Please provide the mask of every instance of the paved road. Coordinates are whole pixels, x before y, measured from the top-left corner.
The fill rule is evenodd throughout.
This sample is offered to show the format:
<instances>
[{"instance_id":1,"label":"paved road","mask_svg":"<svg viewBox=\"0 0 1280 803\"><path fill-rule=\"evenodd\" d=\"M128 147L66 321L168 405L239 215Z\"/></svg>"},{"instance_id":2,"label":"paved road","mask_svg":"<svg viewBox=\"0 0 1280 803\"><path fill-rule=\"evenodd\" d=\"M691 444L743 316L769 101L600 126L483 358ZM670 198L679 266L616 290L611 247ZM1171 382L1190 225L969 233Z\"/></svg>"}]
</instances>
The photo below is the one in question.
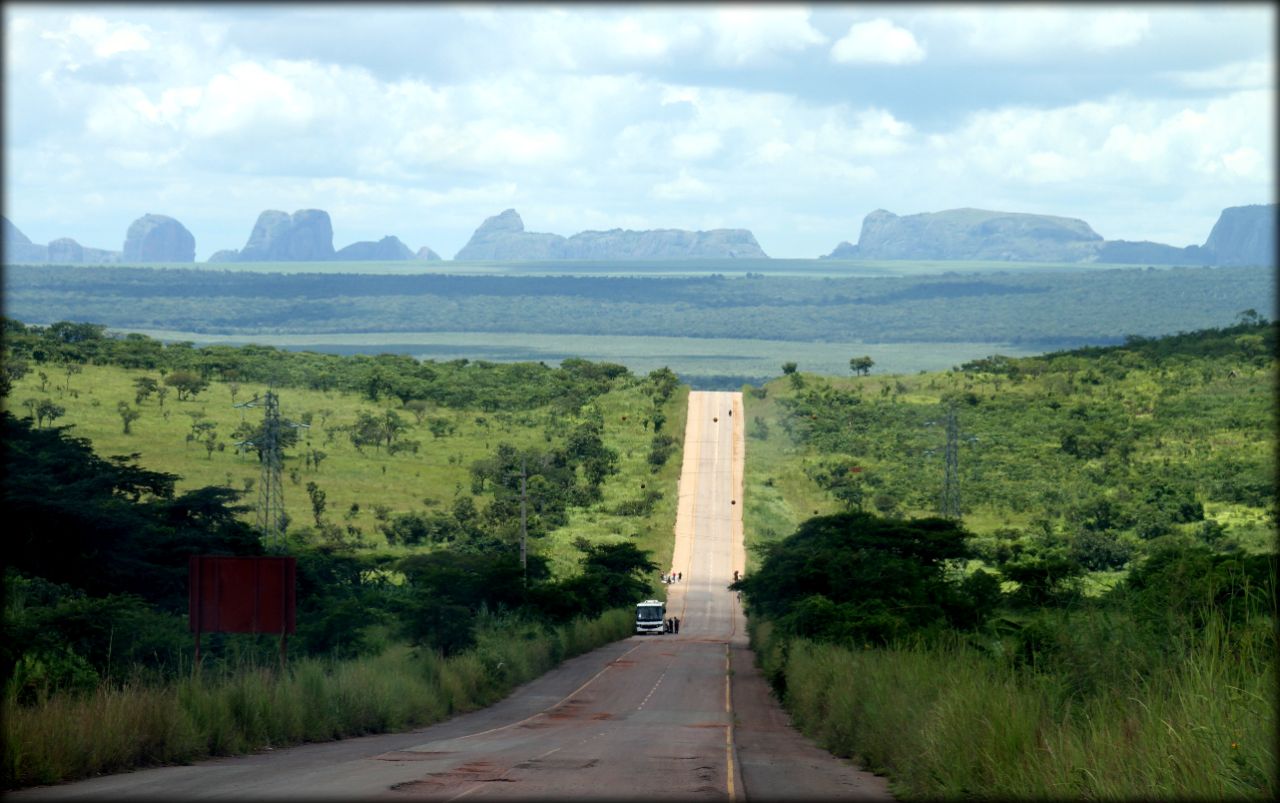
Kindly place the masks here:
<instances>
[{"instance_id":1,"label":"paved road","mask_svg":"<svg viewBox=\"0 0 1280 803\"><path fill-rule=\"evenodd\" d=\"M889 799L884 781L822 751L797 734L772 699L747 650L742 610L726 587L745 562L742 537L743 408L740 393L692 392L690 398L672 568L684 578L668 588L668 612L681 618L679 635L633 637L576 658L525 686L497 705L413 732L366 737L124 774L12 794L13 799L267 798L428 800L643 799Z\"/></svg>"}]
</instances>

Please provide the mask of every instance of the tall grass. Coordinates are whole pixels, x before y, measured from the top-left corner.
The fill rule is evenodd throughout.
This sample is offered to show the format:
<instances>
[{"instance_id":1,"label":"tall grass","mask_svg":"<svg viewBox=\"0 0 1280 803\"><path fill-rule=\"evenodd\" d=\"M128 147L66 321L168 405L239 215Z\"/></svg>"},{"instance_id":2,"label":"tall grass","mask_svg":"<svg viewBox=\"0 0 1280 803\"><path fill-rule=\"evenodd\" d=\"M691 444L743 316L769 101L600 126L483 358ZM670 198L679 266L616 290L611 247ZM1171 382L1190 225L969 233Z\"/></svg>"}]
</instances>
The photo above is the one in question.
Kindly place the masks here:
<instances>
[{"instance_id":1,"label":"tall grass","mask_svg":"<svg viewBox=\"0 0 1280 803\"><path fill-rule=\"evenodd\" d=\"M211 756L240 754L271 746L281 746L414 728L493 703L518 685L548 671L560 661L631 634L632 614L630 610L613 610L594 620L577 620L552 630L530 623L487 619L481 627L476 648L451 658L398 645L375 657L346 661L306 658L292 662L284 673L251 664L218 673L198 674L164 686L133 682L118 686L104 684L88 695L56 695L24 707L11 698L3 700L4 788L54 783L139 767L190 762Z\"/></svg>"},{"instance_id":2,"label":"tall grass","mask_svg":"<svg viewBox=\"0 0 1280 803\"><path fill-rule=\"evenodd\" d=\"M889 775L898 794L908 797L1082 798L1197 799L1231 797L1270 799L1277 797L1275 619L1255 623L1245 634L1232 633L1216 612L1186 646L1183 657L1149 671L1114 677L1103 687L1081 695L1063 675L1020 668L958 639L944 645L919 644L888 649L860 649L797 640L784 642L766 622L753 626L764 673L785 687L785 701L798 726L827 749Z\"/></svg>"}]
</instances>

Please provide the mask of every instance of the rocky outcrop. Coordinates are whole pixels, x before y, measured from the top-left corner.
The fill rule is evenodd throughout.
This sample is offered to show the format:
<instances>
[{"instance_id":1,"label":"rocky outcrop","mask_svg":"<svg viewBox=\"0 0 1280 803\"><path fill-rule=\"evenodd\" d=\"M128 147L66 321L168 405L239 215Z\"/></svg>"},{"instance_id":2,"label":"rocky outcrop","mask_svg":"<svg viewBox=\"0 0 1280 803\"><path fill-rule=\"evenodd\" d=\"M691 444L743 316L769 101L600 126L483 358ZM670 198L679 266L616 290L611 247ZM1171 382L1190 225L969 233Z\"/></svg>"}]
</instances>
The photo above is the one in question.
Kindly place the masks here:
<instances>
[{"instance_id":1,"label":"rocky outcrop","mask_svg":"<svg viewBox=\"0 0 1280 803\"><path fill-rule=\"evenodd\" d=\"M82 264L85 260L84 248L73 239L69 238L60 238L52 241L48 244L48 262L55 264Z\"/></svg>"},{"instance_id":2,"label":"rocky outcrop","mask_svg":"<svg viewBox=\"0 0 1280 803\"><path fill-rule=\"evenodd\" d=\"M1209 254L1212 264L1225 266L1246 265L1276 266L1276 204L1234 207L1224 209L1205 242L1203 250Z\"/></svg>"},{"instance_id":3,"label":"rocky outcrop","mask_svg":"<svg viewBox=\"0 0 1280 803\"><path fill-rule=\"evenodd\" d=\"M414 256L415 260L426 261L442 261L442 257L427 246L422 246Z\"/></svg>"},{"instance_id":4,"label":"rocky outcrop","mask_svg":"<svg viewBox=\"0 0 1280 803\"><path fill-rule=\"evenodd\" d=\"M900 217L881 209L871 213L864 220L858 245L842 242L823 259L898 259L1043 261L1157 265L1247 265L1276 266L1276 204L1225 208L1203 246L1191 245L1183 248L1147 241L1103 240L1084 221L1059 217L965 209Z\"/></svg>"},{"instance_id":5,"label":"rocky outcrop","mask_svg":"<svg viewBox=\"0 0 1280 803\"><path fill-rule=\"evenodd\" d=\"M223 249L213 253L206 261L210 263L231 262L239 261L239 253L238 249Z\"/></svg>"},{"instance_id":6,"label":"rocky outcrop","mask_svg":"<svg viewBox=\"0 0 1280 803\"><path fill-rule=\"evenodd\" d=\"M558 258L559 248L566 238L553 234L525 232L522 220L514 209L508 209L497 215L486 219L473 234L469 241L455 256L454 260L545 260Z\"/></svg>"},{"instance_id":7,"label":"rocky outcrop","mask_svg":"<svg viewBox=\"0 0 1280 803\"><path fill-rule=\"evenodd\" d=\"M34 243L6 217L0 217L3 221L3 251L4 261L11 264L26 263L42 263L47 261L48 255L46 246Z\"/></svg>"},{"instance_id":8,"label":"rocky outcrop","mask_svg":"<svg viewBox=\"0 0 1280 803\"><path fill-rule=\"evenodd\" d=\"M360 241L347 246L341 249L335 254L334 259L340 261L390 261L409 260L414 258L414 253L395 236L387 236L376 242L370 241Z\"/></svg>"},{"instance_id":9,"label":"rocky outcrop","mask_svg":"<svg viewBox=\"0 0 1280 803\"><path fill-rule=\"evenodd\" d=\"M514 209L509 209L496 216L488 218L476 231L467 245L455 255L455 260L564 260L581 259L604 260L730 258L767 258L750 231L742 229L722 229L707 231L692 231L669 229L639 231L616 229L605 231L585 231L567 238L554 234L525 232L521 218Z\"/></svg>"},{"instance_id":10,"label":"rocky outcrop","mask_svg":"<svg viewBox=\"0 0 1280 803\"><path fill-rule=\"evenodd\" d=\"M902 216L878 209L865 217L857 246L842 245L839 257L834 250L829 258L935 260L985 260L1073 262L1091 260L1103 239L1082 220L1044 215L1003 212L966 208Z\"/></svg>"},{"instance_id":11,"label":"rocky outcrop","mask_svg":"<svg viewBox=\"0 0 1280 803\"><path fill-rule=\"evenodd\" d=\"M845 241L841 241L831 253L820 257L820 259L858 259L858 246Z\"/></svg>"},{"instance_id":12,"label":"rocky outcrop","mask_svg":"<svg viewBox=\"0 0 1280 803\"><path fill-rule=\"evenodd\" d=\"M195 258L195 238L179 221L170 217L148 213L134 222L128 229L123 248L122 261L130 263L164 262L169 263L192 263Z\"/></svg>"},{"instance_id":13,"label":"rocky outcrop","mask_svg":"<svg viewBox=\"0 0 1280 803\"><path fill-rule=\"evenodd\" d=\"M1097 252L1096 261L1102 263L1158 265L1180 265L1185 266L1210 264L1210 256L1198 246L1193 245L1181 248L1148 241L1130 241L1118 240L1104 242Z\"/></svg>"},{"instance_id":14,"label":"rocky outcrop","mask_svg":"<svg viewBox=\"0 0 1280 803\"><path fill-rule=\"evenodd\" d=\"M568 238L561 247L561 258L606 260L623 259L686 259L767 258L750 231L742 229L721 229L706 231L694 231L667 229L638 231L616 229L608 231L585 231Z\"/></svg>"},{"instance_id":15,"label":"rocky outcrop","mask_svg":"<svg viewBox=\"0 0 1280 803\"><path fill-rule=\"evenodd\" d=\"M247 262L302 261L328 261L334 258L332 225L328 213L322 210L306 209L289 215L282 211L268 210L261 213L244 248L240 250L237 261Z\"/></svg>"}]
</instances>

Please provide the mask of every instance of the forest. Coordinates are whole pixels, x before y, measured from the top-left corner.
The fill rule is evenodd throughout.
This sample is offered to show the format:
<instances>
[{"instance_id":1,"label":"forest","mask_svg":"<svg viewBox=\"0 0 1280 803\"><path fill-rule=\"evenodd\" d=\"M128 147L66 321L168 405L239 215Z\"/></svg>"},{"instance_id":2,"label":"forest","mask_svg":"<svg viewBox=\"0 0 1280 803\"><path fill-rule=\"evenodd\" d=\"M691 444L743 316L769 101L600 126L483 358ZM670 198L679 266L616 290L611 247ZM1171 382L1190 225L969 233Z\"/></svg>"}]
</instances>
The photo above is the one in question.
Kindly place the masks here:
<instances>
[{"instance_id":1,"label":"forest","mask_svg":"<svg viewBox=\"0 0 1280 803\"><path fill-rule=\"evenodd\" d=\"M99 267L11 266L5 276L7 315L31 322L92 321L118 330L147 329L222 334L413 332L507 332L886 342L1001 342L1050 348L1119 343L1128 335L1152 336L1217 325L1244 308L1265 308L1275 299L1274 271L1262 268L1099 269L1071 271L1056 269L845 278L763 274L691 276L368 275Z\"/></svg>"},{"instance_id":2,"label":"forest","mask_svg":"<svg viewBox=\"0 0 1280 803\"><path fill-rule=\"evenodd\" d=\"M830 750L891 774L907 795L997 797L1274 796L1277 790L1275 667L1278 504L1275 485L1276 324L1247 309L1234 325L1016 359L993 355L940 374L832 378L795 372L750 393L745 521L752 565L735 587L744 594L761 666L800 727Z\"/></svg>"}]
</instances>

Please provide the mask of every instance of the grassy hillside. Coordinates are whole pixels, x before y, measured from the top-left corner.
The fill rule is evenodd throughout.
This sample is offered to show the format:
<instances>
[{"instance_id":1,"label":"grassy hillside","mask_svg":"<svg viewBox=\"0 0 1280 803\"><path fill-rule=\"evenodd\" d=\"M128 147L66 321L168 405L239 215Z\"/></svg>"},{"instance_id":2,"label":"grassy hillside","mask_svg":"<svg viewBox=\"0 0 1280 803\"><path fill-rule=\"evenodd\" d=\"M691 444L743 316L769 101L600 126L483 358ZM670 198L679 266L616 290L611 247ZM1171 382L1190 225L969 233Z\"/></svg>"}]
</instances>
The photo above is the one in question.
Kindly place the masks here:
<instances>
[{"instance_id":1,"label":"grassy hillside","mask_svg":"<svg viewBox=\"0 0 1280 803\"><path fill-rule=\"evenodd\" d=\"M1126 345L1014 359L999 357L974 361L944 373L821 377L799 372L748 394L747 532L749 544L788 535L803 519L852 507L885 514L936 514L944 477L947 406L954 405L958 426L958 479L964 524L992 550L1009 549L1034 533L1091 550L1101 538L1116 543L1115 556L1098 558L1117 570L1157 539L1172 537L1207 539L1223 547L1259 551L1275 549L1275 325L1246 324L1162 339L1132 338Z\"/></svg>"},{"instance_id":2,"label":"grassy hillside","mask_svg":"<svg viewBox=\"0 0 1280 803\"><path fill-rule=\"evenodd\" d=\"M752 560L742 590L761 667L800 728L827 749L888 775L897 795L924 798L1274 799L1280 784L1275 746L1276 588L1275 392L1277 327L1246 314L1237 326L1024 359L987 358L942 374L834 379L796 373L752 394L746 405L749 439L745 519ZM956 410L961 519L936 519L943 482L948 408Z\"/></svg>"},{"instance_id":3,"label":"grassy hillside","mask_svg":"<svg viewBox=\"0 0 1280 803\"><path fill-rule=\"evenodd\" d=\"M472 493L471 464L492 455L501 442L520 448L543 447L565 432L574 417L550 405L512 412L432 406L419 419L394 397L374 402L353 392L279 386L280 415L296 423L309 422L284 460L284 498L287 513L295 528L314 524L314 508L306 487L312 483L325 494L324 517L339 524L346 537L364 549L400 556L420 548L389 544L380 527L401 513L446 512L464 497L483 509L487 500ZM262 472L255 451L236 447L238 427L260 423L262 410L239 406L266 393L267 384L211 378L209 388L181 402L172 394L161 403L155 396L136 403L135 379L160 376L159 371L86 364L69 376L51 364L38 366L14 383L5 407L24 417L40 402L48 400L66 411L52 424L71 427L71 434L90 439L101 456L137 454L139 466L180 476L178 491L213 485L245 491L245 503L255 504ZM618 453L617 474L606 480L602 500L591 508L570 510L570 523L531 548L547 555L559 571L570 569L577 557L572 542L581 536L600 543L628 539L659 557L671 548L678 453L656 475L647 459L652 438L651 401L641 380L629 377L591 403L604 423L604 442ZM396 442L418 441L417 449L389 453L385 447L356 446L342 427L354 424L362 411L378 415L396 411L406 428ZM664 494L648 515L620 515L615 512L624 501L641 498L651 489ZM667 432L683 432L684 396L676 393L665 406ZM140 413L126 435L118 406L122 402ZM306 456L316 452L324 454L317 467ZM206 446L212 432L213 450Z\"/></svg>"}]
</instances>

